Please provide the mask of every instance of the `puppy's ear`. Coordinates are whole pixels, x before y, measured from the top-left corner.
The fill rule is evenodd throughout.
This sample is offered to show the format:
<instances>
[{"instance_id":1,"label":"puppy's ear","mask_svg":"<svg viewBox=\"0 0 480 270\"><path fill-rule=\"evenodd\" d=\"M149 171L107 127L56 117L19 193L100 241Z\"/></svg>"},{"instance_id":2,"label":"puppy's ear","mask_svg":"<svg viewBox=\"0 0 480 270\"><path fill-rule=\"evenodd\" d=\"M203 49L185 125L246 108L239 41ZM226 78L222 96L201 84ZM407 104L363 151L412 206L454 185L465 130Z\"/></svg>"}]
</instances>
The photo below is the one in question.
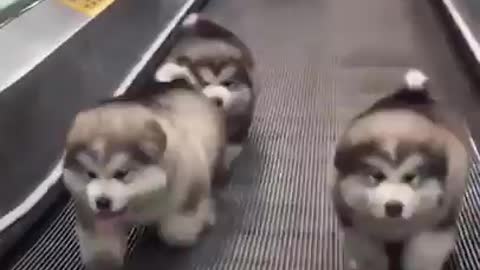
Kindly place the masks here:
<instances>
[{"instance_id":1,"label":"puppy's ear","mask_svg":"<svg viewBox=\"0 0 480 270\"><path fill-rule=\"evenodd\" d=\"M145 124L146 134L145 139L139 142L140 149L146 154L151 157L155 158L161 156L165 150L166 146L167 140L166 134L161 126L157 121L153 120L148 120Z\"/></svg>"}]
</instances>

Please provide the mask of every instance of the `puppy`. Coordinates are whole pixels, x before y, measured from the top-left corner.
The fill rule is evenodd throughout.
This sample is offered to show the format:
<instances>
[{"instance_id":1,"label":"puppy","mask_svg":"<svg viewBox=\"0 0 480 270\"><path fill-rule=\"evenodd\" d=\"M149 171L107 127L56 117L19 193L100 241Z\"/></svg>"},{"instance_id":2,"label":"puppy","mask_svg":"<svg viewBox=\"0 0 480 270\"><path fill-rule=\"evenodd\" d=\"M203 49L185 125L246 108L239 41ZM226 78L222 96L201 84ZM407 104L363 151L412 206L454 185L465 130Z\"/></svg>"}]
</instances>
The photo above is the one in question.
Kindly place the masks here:
<instances>
[{"instance_id":1,"label":"puppy","mask_svg":"<svg viewBox=\"0 0 480 270\"><path fill-rule=\"evenodd\" d=\"M137 96L125 95L105 102L100 106L80 112L76 117L67 138L63 181L75 201L77 216L77 231L81 249L82 259L88 269L118 269L122 267L128 231L131 226L142 224L156 226L159 236L172 246L186 247L195 244L203 230L215 224L215 214L213 201L211 195L211 181L222 155L226 139L223 112L211 103L209 99L198 93L181 88L151 91Z\"/></svg>"},{"instance_id":2,"label":"puppy","mask_svg":"<svg viewBox=\"0 0 480 270\"><path fill-rule=\"evenodd\" d=\"M235 34L214 22L201 17L197 14L190 14L184 21L179 34L179 40L166 61L158 69L155 74L155 79L159 82L169 82L175 79L185 79L193 86L196 91L200 91L225 110L227 115L227 130L229 144L226 164L230 163L242 149L242 143L247 136L252 119L256 97L253 82L253 76L254 62L250 51L245 45Z\"/></svg>"},{"instance_id":3,"label":"puppy","mask_svg":"<svg viewBox=\"0 0 480 270\"><path fill-rule=\"evenodd\" d=\"M455 224L459 212L468 174L470 154L469 139L469 131L462 117L429 96L427 88L427 78L421 71L412 69L405 74L406 86L379 100L355 118L346 129L337 146L334 159L336 175L333 187L333 203L345 234L345 244L349 269L364 270L440 270L454 247L456 235Z\"/></svg>"}]
</instances>

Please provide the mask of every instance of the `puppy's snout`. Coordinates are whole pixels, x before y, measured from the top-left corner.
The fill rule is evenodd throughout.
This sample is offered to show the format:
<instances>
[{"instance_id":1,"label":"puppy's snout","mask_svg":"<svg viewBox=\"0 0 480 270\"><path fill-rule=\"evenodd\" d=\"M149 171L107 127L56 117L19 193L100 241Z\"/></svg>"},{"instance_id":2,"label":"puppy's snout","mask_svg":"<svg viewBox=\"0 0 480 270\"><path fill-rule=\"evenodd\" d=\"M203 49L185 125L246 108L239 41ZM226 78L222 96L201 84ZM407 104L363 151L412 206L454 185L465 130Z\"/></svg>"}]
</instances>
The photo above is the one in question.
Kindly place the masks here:
<instances>
[{"instance_id":1,"label":"puppy's snout","mask_svg":"<svg viewBox=\"0 0 480 270\"><path fill-rule=\"evenodd\" d=\"M392 217L392 218L401 216L403 209L403 205L401 202L397 201L390 201L385 204L385 212L388 217Z\"/></svg>"},{"instance_id":2,"label":"puppy's snout","mask_svg":"<svg viewBox=\"0 0 480 270\"><path fill-rule=\"evenodd\" d=\"M232 95L230 91L226 87L222 86L214 85L209 85L204 88L202 92L205 95L212 100L212 101L216 106L225 108L230 103L231 95Z\"/></svg>"},{"instance_id":3,"label":"puppy's snout","mask_svg":"<svg viewBox=\"0 0 480 270\"><path fill-rule=\"evenodd\" d=\"M103 196L98 198L97 198L95 202L96 204L97 209L103 211L110 210L112 205L112 203L111 199Z\"/></svg>"}]
</instances>

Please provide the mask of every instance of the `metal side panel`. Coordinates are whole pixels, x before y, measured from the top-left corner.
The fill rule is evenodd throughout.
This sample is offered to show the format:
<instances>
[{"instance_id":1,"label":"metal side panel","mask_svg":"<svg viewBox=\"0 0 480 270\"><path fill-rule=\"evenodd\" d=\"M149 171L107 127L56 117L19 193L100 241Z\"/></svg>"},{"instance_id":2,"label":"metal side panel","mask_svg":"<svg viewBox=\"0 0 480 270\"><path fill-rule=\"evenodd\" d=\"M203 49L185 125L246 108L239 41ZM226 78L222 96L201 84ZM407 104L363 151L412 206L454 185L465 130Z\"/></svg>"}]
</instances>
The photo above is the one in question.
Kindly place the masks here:
<instances>
[{"instance_id":1,"label":"metal side panel","mask_svg":"<svg viewBox=\"0 0 480 270\"><path fill-rule=\"evenodd\" d=\"M60 46L68 39L89 22L92 18L72 9L58 0L45 0L35 2L35 6L17 18L13 18L10 22L1 28L0 35L0 58L2 61L0 68L0 92L5 90L11 85L26 74L47 57L51 53Z\"/></svg>"},{"instance_id":2,"label":"metal side panel","mask_svg":"<svg viewBox=\"0 0 480 270\"><path fill-rule=\"evenodd\" d=\"M413 66L423 69L430 75L434 94L464 111L472 125L478 124L472 113L479 104L468 78L462 73L431 8L425 1L412 0L398 1L370 0L359 1L343 0L309 0L287 1L249 0L212 0L205 10L208 14L240 35L253 50L258 64L257 69L261 90L247 148L235 163L232 182L218 197L218 223L192 250L172 250L167 248L149 231L140 231L126 268L147 270L154 269L260 269L343 270L341 235L330 202L327 182L331 173L330 162L335 143L344 125L355 113L398 86L406 69ZM45 234L26 252L12 269L81 269L77 244L73 230L72 209L70 203L50 224ZM473 162L470 182L461 218L458 225L461 236L450 265L454 269L469 270L480 269L479 250L480 182L479 160L477 155Z\"/></svg>"},{"instance_id":3,"label":"metal side panel","mask_svg":"<svg viewBox=\"0 0 480 270\"><path fill-rule=\"evenodd\" d=\"M447 0L437 1L431 0L431 4L438 12L439 18L448 33L449 39L452 45L452 49L461 63L459 67L467 73L472 80L472 92L465 95L452 96L452 98L463 98L467 100L471 100L473 95L473 100L477 100L480 95L480 91L478 91L480 84L480 51L479 38L480 32L478 28L480 21L480 2L473 0ZM480 113L474 101L473 106L468 105L465 112L473 122L480 120ZM472 131L478 148L480 141L480 125L471 125ZM466 104L471 104L467 101Z\"/></svg>"},{"instance_id":4,"label":"metal side panel","mask_svg":"<svg viewBox=\"0 0 480 270\"><path fill-rule=\"evenodd\" d=\"M444 8L445 8L452 20L452 22L459 31L470 50L478 64L480 60L480 46L479 42L480 32L480 2L473 0L443 0L437 2L442 4Z\"/></svg>"},{"instance_id":5,"label":"metal side panel","mask_svg":"<svg viewBox=\"0 0 480 270\"><path fill-rule=\"evenodd\" d=\"M22 77L0 93L0 160L2 165L0 187L0 258L19 239L57 198L63 191L58 183L61 172L61 160L66 132L74 115L80 110L96 103L98 100L126 90L138 76L138 72L145 67L157 49L169 36L172 20L202 1L190 0L147 0L143 1L123 0L116 2L94 19ZM8 49L11 54L22 53L22 47L17 44L18 48L4 47L3 39L0 46L0 53L6 54ZM30 14L27 12L0 30L1 38L6 28L14 26L17 21ZM23 36L28 27L24 26L11 33ZM29 11L34 13L41 4ZM45 39L49 38L48 31L45 31ZM40 38L32 34L31 39ZM40 43L32 46L44 46ZM40 24L40 17L35 23ZM25 55L30 54L26 48Z\"/></svg>"}]
</instances>

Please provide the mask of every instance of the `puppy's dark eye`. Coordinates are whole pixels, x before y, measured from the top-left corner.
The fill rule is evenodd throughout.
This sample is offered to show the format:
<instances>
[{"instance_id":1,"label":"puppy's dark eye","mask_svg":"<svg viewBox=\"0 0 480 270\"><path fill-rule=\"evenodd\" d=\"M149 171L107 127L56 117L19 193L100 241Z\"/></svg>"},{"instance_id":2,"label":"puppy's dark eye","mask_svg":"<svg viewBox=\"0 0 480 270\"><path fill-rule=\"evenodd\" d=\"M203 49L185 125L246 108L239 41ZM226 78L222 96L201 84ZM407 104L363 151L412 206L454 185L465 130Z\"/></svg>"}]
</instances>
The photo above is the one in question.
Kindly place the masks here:
<instances>
[{"instance_id":1,"label":"puppy's dark eye","mask_svg":"<svg viewBox=\"0 0 480 270\"><path fill-rule=\"evenodd\" d=\"M403 176L403 181L406 183L410 183L416 178L416 174L414 173L408 173Z\"/></svg>"},{"instance_id":2,"label":"puppy's dark eye","mask_svg":"<svg viewBox=\"0 0 480 270\"><path fill-rule=\"evenodd\" d=\"M230 87L234 85L236 83L232 80L229 80L225 81L221 84L226 87Z\"/></svg>"},{"instance_id":3,"label":"puppy's dark eye","mask_svg":"<svg viewBox=\"0 0 480 270\"><path fill-rule=\"evenodd\" d=\"M382 172L380 171L377 171L373 172L370 176L374 181L378 183L382 182L386 179L386 175Z\"/></svg>"},{"instance_id":4,"label":"puppy's dark eye","mask_svg":"<svg viewBox=\"0 0 480 270\"><path fill-rule=\"evenodd\" d=\"M88 170L87 174L89 178L93 179L97 178L97 174L95 172L89 171Z\"/></svg>"},{"instance_id":5,"label":"puppy's dark eye","mask_svg":"<svg viewBox=\"0 0 480 270\"><path fill-rule=\"evenodd\" d=\"M123 180L128 173L128 171L124 170L118 170L114 172L113 177L114 178L119 180Z\"/></svg>"}]
</instances>

